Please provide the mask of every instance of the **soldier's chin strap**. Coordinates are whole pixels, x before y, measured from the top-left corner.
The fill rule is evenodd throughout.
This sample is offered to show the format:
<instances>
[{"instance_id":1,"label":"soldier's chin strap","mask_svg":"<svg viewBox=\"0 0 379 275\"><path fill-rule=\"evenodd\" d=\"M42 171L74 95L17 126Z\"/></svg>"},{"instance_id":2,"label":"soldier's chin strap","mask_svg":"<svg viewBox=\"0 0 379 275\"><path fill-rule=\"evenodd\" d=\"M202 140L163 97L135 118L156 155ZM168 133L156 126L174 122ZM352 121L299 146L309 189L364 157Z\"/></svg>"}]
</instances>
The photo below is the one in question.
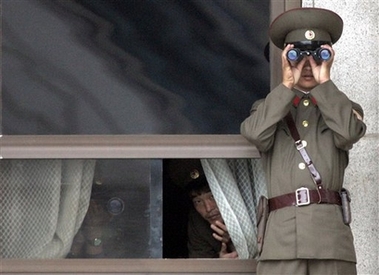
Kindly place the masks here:
<instances>
[{"instance_id":1,"label":"soldier's chin strap","mask_svg":"<svg viewBox=\"0 0 379 275\"><path fill-rule=\"evenodd\" d=\"M319 173L313 163L305 148L306 146L301 139L293 118L291 112L290 112L283 118L286 123L290 131L291 135L295 142L295 145L298 151L302 157L304 161L307 166L310 173L313 181L315 184L317 188L315 189L319 191L319 190L323 189L321 178L321 177ZM319 193L320 202L321 200L321 194Z\"/></svg>"}]
</instances>

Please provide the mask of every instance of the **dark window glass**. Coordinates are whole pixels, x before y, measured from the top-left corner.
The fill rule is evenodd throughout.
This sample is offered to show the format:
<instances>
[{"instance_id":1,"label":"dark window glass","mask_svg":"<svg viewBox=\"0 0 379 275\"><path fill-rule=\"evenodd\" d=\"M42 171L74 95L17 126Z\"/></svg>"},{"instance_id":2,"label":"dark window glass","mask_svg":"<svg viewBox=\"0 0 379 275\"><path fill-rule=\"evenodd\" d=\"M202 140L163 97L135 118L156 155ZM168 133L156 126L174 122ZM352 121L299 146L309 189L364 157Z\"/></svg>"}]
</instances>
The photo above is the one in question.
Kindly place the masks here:
<instances>
[{"instance_id":1,"label":"dark window glass","mask_svg":"<svg viewBox=\"0 0 379 275\"><path fill-rule=\"evenodd\" d=\"M0 160L0 175L2 235L2 243L0 258L95 258L162 258L162 160L130 160L104 159L94 160L28 159L14 159L12 160Z\"/></svg>"},{"instance_id":2,"label":"dark window glass","mask_svg":"<svg viewBox=\"0 0 379 275\"><path fill-rule=\"evenodd\" d=\"M208 134L239 134L239 124L248 115L251 104L257 99L264 97L269 89L269 67L263 52L268 41L267 28L269 21L269 1L225 0L170 0L13 0L2 2L3 35L2 62L2 134Z\"/></svg>"},{"instance_id":3,"label":"dark window glass","mask_svg":"<svg viewBox=\"0 0 379 275\"><path fill-rule=\"evenodd\" d=\"M2 159L0 163L1 167L0 172L2 243L0 258L22 258L40 259L63 258L188 258L187 244L188 240L187 230L192 202L187 189L196 171L197 175L205 174L199 159L96 159ZM208 222L204 221L197 225L201 228L203 223L208 227Z\"/></svg>"}]
</instances>

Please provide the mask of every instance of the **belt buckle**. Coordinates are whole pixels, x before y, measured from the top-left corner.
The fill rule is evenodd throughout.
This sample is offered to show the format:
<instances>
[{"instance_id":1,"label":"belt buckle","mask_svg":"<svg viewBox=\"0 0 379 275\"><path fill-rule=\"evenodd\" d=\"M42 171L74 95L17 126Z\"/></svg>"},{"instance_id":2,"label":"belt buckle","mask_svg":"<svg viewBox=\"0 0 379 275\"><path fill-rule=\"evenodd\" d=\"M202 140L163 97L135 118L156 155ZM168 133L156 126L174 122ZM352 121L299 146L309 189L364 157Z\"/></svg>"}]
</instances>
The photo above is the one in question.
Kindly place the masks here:
<instances>
[{"instance_id":1,"label":"belt buckle","mask_svg":"<svg viewBox=\"0 0 379 275\"><path fill-rule=\"evenodd\" d=\"M303 206L308 205L310 204L310 200L309 189L305 187L300 187L302 188L298 188L295 192L296 202L296 206Z\"/></svg>"}]
</instances>

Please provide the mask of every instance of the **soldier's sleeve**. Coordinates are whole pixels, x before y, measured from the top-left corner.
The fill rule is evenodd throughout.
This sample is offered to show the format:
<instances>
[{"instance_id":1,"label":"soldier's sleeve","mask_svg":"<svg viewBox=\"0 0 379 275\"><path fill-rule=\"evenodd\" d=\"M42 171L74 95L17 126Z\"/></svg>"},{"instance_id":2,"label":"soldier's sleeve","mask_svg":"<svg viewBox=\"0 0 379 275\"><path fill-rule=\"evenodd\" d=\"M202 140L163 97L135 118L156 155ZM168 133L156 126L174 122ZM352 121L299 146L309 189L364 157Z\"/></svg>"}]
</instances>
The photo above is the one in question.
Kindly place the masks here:
<instances>
[{"instance_id":1,"label":"soldier's sleeve","mask_svg":"<svg viewBox=\"0 0 379 275\"><path fill-rule=\"evenodd\" d=\"M245 138L256 146L260 152L264 152L269 150L273 144L275 132L277 127L277 123L289 112L295 93L282 84L281 84L270 92L265 99L254 103L251 112L250 116L243 121L240 128L241 133Z\"/></svg>"},{"instance_id":2,"label":"soldier's sleeve","mask_svg":"<svg viewBox=\"0 0 379 275\"><path fill-rule=\"evenodd\" d=\"M344 150L348 150L352 148L353 144L363 137L366 131L366 126L363 120L364 115L362 107L358 104L353 102L342 92L338 89L332 81L328 81L315 87L311 92L312 96L316 99L318 107L326 124L334 133L334 142L337 147Z\"/></svg>"}]
</instances>

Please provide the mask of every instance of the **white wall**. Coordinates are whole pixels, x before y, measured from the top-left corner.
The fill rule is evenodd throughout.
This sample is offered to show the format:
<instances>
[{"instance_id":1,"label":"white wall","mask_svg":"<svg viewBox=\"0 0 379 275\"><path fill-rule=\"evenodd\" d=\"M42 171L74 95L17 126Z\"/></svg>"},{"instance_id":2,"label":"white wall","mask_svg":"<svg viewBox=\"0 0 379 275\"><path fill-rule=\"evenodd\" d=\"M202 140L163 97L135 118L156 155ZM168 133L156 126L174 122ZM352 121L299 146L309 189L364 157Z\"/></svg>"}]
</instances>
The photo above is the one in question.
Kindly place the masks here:
<instances>
[{"instance_id":1,"label":"white wall","mask_svg":"<svg viewBox=\"0 0 379 275\"><path fill-rule=\"evenodd\" d=\"M343 91L353 100L361 104L365 112L365 121L368 128L365 136L350 152L350 162L346 175L346 187L350 189L352 196L352 209L353 217L352 228L355 238L355 243L358 260L358 274L378 274L379 270L379 211L379 193L378 189L379 177L379 136L378 132L379 110L379 78L378 74L379 60L379 23L378 19L379 5L377 0L303 0L302 6L326 8L338 13L344 21L344 30L341 38L334 46L336 56L332 74L333 80L339 88Z\"/></svg>"}]
</instances>

